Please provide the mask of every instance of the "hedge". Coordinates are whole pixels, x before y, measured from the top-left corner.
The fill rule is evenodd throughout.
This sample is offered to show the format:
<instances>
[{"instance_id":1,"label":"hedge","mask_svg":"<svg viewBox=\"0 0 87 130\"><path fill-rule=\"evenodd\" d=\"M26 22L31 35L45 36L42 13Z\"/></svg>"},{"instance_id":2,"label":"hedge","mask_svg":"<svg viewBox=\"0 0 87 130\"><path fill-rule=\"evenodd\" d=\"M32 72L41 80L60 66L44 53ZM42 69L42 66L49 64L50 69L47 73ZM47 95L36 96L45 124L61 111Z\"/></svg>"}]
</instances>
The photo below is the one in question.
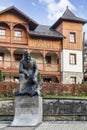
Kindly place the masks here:
<instances>
[{"instance_id":1,"label":"hedge","mask_svg":"<svg viewBox=\"0 0 87 130\"><path fill-rule=\"evenodd\" d=\"M42 95L51 95L66 96L87 96L87 84L69 84L65 85L60 83L61 84L57 83L44 83L43 81L41 91ZM0 82L0 98L5 97L13 97L15 92L19 87L19 84L15 82Z\"/></svg>"}]
</instances>

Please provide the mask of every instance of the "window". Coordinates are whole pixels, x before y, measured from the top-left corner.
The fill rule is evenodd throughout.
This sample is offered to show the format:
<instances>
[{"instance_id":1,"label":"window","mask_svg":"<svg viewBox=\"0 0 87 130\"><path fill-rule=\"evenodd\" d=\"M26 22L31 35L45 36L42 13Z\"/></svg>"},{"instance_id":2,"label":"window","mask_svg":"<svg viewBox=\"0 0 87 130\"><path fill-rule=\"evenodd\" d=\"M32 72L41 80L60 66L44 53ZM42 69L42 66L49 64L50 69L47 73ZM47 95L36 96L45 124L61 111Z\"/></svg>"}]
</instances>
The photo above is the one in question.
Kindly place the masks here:
<instances>
[{"instance_id":1,"label":"window","mask_svg":"<svg viewBox=\"0 0 87 130\"><path fill-rule=\"evenodd\" d=\"M14 36L17 37L21 38L22 36L22 32L17 30L14 31Z\"/></svg>"},{"instance_id":2,"label":"window","mask_svg":"<svg viewBox=\"0 0 87 130\"><path fill-rule=\"evenodd\" d=\"M76 54L70 54L70 64L76 64Z\"/></svg>"},{"instance_id":3,"label":"window","mask_svg":"<svg viewBox=\"0 0 87 130\"><path fill-rule=\"evenodd\" d=\"M4 59L4 53L0 53L0 61L3 61Z\"/></svg>"},{"instance_id":4,"label":"window","mask_svg":"<svg viewBox=\"0 0 87 130\"><path fill-rule=\"evenodd\" d=\"M43 81L46 82L51 82L53 80L50 78L43 78Z\"/></svg>"},{"instance_id":5,"label":"window","mask_svg":"<svg viewBox=\"0 0 87 130\"><path fill-rule=\"evenodd\" d=\"M74 32L70 32L70 42L75 43L76 41L76 36Z\"/></svg>"},{"instance_id":6,"label":"window","mask_svg":"<svg viewBox=\"0 0 87 130\"><path fill-rule=\"evenodd\" d=\"M5 29L0 29L0 37L1 39L5 39L6 31Z\"/></svg>"},{"instance_id":7,"label":"window","mask_svg":"<svg viewBox=\"0 0 87 130\"><path fill-rule=\"evenodd\" d=\"M51 56L46 56L46 62L47 64L51 64Z\"/></svg>"},{"instance_id":8,"label":"window","mask_svg":"<svg viewBox=\"0 0 87 130\"><path fill-rule=\"evenodd\" d=\"M16 61L20 61L22 58L23 54L15 54L15 59Z\"/></svg>"},{"instance_id":9,"label":"window","mask_svg":"<svg viewBox=\"0 0 87 130\"><path fill-rule=\"evenodd\" d=\"M4 62L4 53L0 52L0 65L3 69L4 66L3 64Z\"/></svg>"},{"instance_id":10,"label":"window","mask_svg":"<svg viewBox=\"0 0 87 130\"><path fill-rule=\"evenodd\" d=\"M76 84L76 77L71 77L71 84Z\"/></svg>"},{"instance_id":11,"label":"window","mask_svg":"<svg viewBox=\"0 0 87 130\"><path fill-rule=\"evenodd\" d=\"M0 35L5 36L6 34L6 30L4 29L0 29Z\"/></svg>"}]
</instances>

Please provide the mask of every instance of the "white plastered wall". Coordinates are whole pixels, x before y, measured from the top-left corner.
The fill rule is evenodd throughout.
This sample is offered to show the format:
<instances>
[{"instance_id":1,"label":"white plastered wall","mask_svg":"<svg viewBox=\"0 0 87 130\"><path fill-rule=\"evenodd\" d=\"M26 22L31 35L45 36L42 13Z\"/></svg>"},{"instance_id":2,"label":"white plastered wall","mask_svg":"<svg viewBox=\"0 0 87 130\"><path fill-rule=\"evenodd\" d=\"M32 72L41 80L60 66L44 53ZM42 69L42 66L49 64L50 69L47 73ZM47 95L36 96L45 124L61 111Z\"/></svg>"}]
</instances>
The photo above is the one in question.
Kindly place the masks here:
<instances>
[{"instance_id":1,"label":"white plastered wall","mask_svg":"<svg viewBox=\"0 0 87 130\"><path fill-rule=\"evenodd\" d=\"M62 71L66 72L64 71L69 72L67 71L72 72L83 72L83 64L82 51L70 50L63 50L61 53L61 71ZM76 54L76 64L74 65L70 64L69 61L70 60L69 57L71 53L74 54Z\"/></svg>"}]
</instances>

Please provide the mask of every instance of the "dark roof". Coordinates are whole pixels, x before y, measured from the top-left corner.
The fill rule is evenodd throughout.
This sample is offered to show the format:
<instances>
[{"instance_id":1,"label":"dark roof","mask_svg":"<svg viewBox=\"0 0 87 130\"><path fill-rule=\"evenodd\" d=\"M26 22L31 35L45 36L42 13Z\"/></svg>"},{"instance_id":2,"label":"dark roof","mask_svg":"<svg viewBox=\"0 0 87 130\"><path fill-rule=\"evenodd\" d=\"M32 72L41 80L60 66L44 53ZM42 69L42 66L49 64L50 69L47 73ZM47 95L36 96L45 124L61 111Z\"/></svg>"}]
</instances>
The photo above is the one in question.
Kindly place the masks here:
<instances>
[{"instance_id":1,"label":"dark roof","mask_svg":"<svg viewBox=\"0 0 87 130\"><path fill-rule=\"evenodd\" d=\"M63 21L69 21L76 22L84 24L87 22L87 20L80 18L74 15L68 8L67 6L67 8L62 16L51 26L51 28L55 28Z\"/></svg>"},{"instance_id":2,"label":"dark roof","mask_svg":"<svg viewBox=\"0 0 87 130\"><path fill-rule=\"evenodd\" d=\"M15 6L11 6L11 7L5 9L1 11L0 10L0 14L2 14L6 12L9 12L17 14L18 16L24 18L26 21L27 19L27 23L28 22L30 26L32 26L36 27L38 24L38 23L28 16L21 11L17 8Z\"/></svg>"},{"instance_id":3,"label":"dark roof","mask_svg":"<svg viewBox=\"0 0 87 130\"><path fill-rule=\"evenodd\" d=\"M38 25L34 31L29 31L29 34L32 36L37 36L40 37L38 36L42 37L53 38L61 39L65 37L60 33L55 30L51 29L50 30L50 26L42 25Z\"/></svg>"}]
</instances>

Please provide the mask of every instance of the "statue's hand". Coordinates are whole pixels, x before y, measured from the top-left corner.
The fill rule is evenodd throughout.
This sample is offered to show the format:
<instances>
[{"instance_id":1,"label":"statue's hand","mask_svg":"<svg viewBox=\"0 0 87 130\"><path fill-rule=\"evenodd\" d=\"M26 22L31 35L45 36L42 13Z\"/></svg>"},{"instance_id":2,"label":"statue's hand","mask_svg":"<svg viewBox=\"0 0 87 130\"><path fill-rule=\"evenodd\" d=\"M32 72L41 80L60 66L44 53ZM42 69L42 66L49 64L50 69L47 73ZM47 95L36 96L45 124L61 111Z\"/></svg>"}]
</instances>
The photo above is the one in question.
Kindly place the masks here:
<instances>
[{"instance_id":1,"label":"statue's hand","mask_svg":"<svg viewBox=\"0 0 87 130\"><path fill-rule=\"evenodd\" d=\"M26 80L29 76L29 73L26 73L25 76Z\"/></svg>"},{"instance_id":2,"label":"statue's hand","mask_svg":"<svg viewBox=\"0 0 87 130\"><path fill-rule=\"evenodd\" d=\"M27 77L29 77L29 73L27 73Z\"/></svg>"}]
</instances>

